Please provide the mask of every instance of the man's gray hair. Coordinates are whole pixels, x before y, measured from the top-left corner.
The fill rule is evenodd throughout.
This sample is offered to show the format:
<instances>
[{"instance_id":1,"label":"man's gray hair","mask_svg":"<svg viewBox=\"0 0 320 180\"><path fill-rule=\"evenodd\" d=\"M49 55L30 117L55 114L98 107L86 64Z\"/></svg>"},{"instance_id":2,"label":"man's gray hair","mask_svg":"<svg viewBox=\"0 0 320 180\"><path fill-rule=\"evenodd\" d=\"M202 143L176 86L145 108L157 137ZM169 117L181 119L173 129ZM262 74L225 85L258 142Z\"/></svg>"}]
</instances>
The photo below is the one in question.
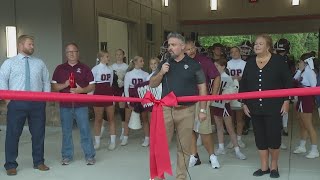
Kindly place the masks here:
<instances>
[{"instance_id":1,"label":"man's gray hair","mask_svg":"<svg viewBox=\"0 0 320 180\"><path fill-rule=\"evenodd\" d=\"M185 44L185 37L180 34L176 32L172 32L168 34L167 39L168 40L171 38L176 38L180 40Z\"/></svg>"}]
</instances>

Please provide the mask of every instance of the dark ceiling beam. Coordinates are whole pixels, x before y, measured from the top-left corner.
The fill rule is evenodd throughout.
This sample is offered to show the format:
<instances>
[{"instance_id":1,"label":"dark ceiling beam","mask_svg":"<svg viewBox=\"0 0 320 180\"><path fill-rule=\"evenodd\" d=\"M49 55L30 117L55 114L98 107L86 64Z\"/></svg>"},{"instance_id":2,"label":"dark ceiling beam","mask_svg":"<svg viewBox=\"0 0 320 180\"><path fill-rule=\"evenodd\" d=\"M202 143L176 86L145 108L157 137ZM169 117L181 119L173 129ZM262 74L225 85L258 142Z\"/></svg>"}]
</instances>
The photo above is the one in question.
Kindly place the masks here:
<instances>
[{"instance_id":1,"label":"dark ceiling beam","mask_svg":"<svg viewBox=\"0 0 320 180\"><path fill-rule=\"evenodd\" d=\"M271 22L288 21L307 20L313 20L320 19L320 14L316 14L314 15L309 15L289 16L285 16L271 17L267 17L247 18L236 18L226 19L198 20L185 20L181 21L181 24L184 25L201 25L220 24L227 24L246 23L256 23Z\"/></svg>"}]
</instances>

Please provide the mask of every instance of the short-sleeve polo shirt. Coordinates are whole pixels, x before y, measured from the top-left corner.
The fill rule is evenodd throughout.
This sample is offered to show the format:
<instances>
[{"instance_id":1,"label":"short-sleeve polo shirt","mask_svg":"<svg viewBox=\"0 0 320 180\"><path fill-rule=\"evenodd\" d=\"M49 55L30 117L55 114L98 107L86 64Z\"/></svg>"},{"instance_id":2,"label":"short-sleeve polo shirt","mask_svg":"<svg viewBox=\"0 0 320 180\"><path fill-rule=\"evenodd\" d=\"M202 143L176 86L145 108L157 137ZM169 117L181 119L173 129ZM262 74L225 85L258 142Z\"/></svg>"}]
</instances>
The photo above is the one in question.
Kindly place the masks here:
<instances>
[{"instance_id":1,"label":"short-sleeve polo shirt","mask_svg":"<svg viewBox=\"0 0 320 180\"><path fill-rule=\"evenodd\" d=\"M83 88L89 85L89 84L93 84L95 83L93 75L90 68L86 65L81 63L80 62L73 66L69 65L67 62L57 66L57 67L54 72L51 83L57 83L61 84L66 82L69 78L70 74L73 73L75 77L75 81L79 86ZM68 102L61 102L59 107L72 107L72 103ZM74 107L81 107L89 105L86 103L74 103ZM61 90L60 93L70 93L70 87L68 87Z\"/></svg>"},{"instance_id":2,"label":"short-sleeve polo shirt","mask_svg":"<svg viewBox=\"0 0 320 180\"><path fill-rule=\"evenodd\" d=\"M164 97L172 91L174 92L174 93L177 97L184 96L191 96L198 95L198 84L206 83L206 79L197 77L199 74L203 73L201 66L199 63L188 56L185 55L185 56L182 60L178 62L173 59L170 59L169 62L170 65L169 70L163 77L162 82L162 97ZM190 102L186 103L179 103L179 105L191 105L195 103L193 102ZM158 70L160 70L162 66L165 62L163 60L158 67Z\"/></svg>"}]
</instances>

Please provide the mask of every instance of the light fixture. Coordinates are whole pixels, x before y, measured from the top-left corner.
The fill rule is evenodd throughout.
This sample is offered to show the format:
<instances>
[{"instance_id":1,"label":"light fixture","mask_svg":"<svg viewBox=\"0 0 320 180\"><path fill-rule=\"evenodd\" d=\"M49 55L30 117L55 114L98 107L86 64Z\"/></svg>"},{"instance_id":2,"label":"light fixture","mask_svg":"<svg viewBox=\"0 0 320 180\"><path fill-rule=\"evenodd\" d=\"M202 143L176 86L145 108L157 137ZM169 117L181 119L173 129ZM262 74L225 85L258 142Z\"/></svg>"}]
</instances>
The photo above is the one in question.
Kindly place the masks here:
<instances>
[{"instance_id":1,"label":"light fixture","mask_svg":"<svg viewBox=\"0 0 320 180\"><path fill-rule=\"evenodd\" d=\"M219 0L210 0L210 4L211 10L217 10L217 1Z\"/></svg>"},{"instance_id":2,"label":"light fixture","mask_svg":"<svg viewBox=\"0 0 320 180\"><path fill-rule=\"evenodd\" d=\"M300 0L292 0L292 6L296 6L300 5Z\"/></svg>"},{"instance_id":3,"label":"light fixture","mask_svg":"<svg viewBox=\"0 0 320 180\"><path fill-rule=\"evenodd\" d=\"M164 6L167 7L169 6L169 0L164 0Z\"/></svg>"},{"instance_id":4,"label":"light fixture","mask_svg":"<svg viewBox=\"0 0 320 180\"><path fill-rule=\"evenodd\" d=\"M7 57L9 57L9 58L17 55L17 42L16 27L14 26L6 26L6 37L7 53Z\"/></svg>"}]
</instances>

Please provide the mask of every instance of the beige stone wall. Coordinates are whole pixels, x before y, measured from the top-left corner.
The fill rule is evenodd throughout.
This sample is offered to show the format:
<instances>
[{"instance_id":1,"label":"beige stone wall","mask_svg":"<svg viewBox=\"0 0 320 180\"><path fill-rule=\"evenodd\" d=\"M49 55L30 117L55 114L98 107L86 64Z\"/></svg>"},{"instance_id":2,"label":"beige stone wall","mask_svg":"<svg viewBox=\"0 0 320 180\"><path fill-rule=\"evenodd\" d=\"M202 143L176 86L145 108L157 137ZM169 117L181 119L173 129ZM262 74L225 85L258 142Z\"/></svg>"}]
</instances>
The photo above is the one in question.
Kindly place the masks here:
<instances>
[{"instance_id":1,"label":"beige stone wall","mask_svg":"<svg viewBox=\"0 0 320 180\"><path fill-rule=\"evenodd\" d=\"M157 54L159 52L159 48L163 41L163 34L164 30L171 31L178 31L179 24L178 21L178 0L169 0L169 7L164 7L164 0L65 0L63 2L64 6L70 6L74 10L70 12L70 9L64 8L62 17L63 27L64 43L74 40L79 43L81 50L81 56L86 64L93 66L95 62L92 59L96 54L99 48L98 37L98 16L99 16L122 21L128 23L129 45L129 53L128 58L132 58L136 55L140 55L146 59ZM154 24L154 40L151 42L146 41L146 23Z\"/></svg>"},{"instance_id":2,"label":"beige stone wall","mask_svg":"<svg viewBox=\"0 0 320 180\"><path fill-rule=\"evenodd\" d=\"M6 120L6 112L7 114L6 109L7 111L5 103L2 99L0 102L0 124L5 124Z\"/></svg>"},{"instance_id":3,"label":"beige stone wall","mask_svg":"<svg viewBox=\"0 0 320 180\"><path fill-rule=\"evenodd\" d=\"M159 50L164 38L163 35L164 30L171 31L178 31L179 24L178 21L178 0L169 0L169 7L164 7L164 0L108 0L110 1L102 0L96 0L97 14L101 16L122 21L123 21L128 23L129 39L129 58L139 55L147 59L158 54ZM153 36L154 41L150 42L146 41L146 23L153 24L154 29Z\"/></svg>"},{"instance_id":4,"label":"beige stone wall","mask_svg":"<svg viewBox=\"0 0 320 180\"><path fill-rule=\"evenodd\" d=\"M56 66L64 61L64 45L69 42L75 42L79 44L80 50L81 61L93 68L95 61L96 54L99 49L98 38L98 16L101 16L123 21L128 23L129 31L129 58L138 55L143 56L146 60L150 57L158 54L160 46L163 40L163 31L177 31L179 26L178 19L178 0L170 0L169 7L164 7L163 0L55 0L49 2L38 0L32 3L28 3L24 0L17 0L16 5L10 0L4 0L0 7L0 19L4 24L0 23L0 62L4 61L5 57L5 36L4 31L5 25L16 25L18 29L18 33L30 33L36 37L36 45L37 57L43 58L48 66L51 76ZM60 124L58 103L47 102L47 124L51 126L59 126ZM151 42L146 42L146 23L154 24L154 40ZM0 124L5 124L6 114L6 106L2 100L0 103ZM18 10L16 14L13 13L16 8Z\"/></svg>"},{"instance_id":5,"label":"beige stone wall","mask_svg":"<svg viewBox=\"0 0 320 180\"><path fill-rule=\"evenodd\" d=\"M0 11L0 66L6 58L6 45L5 26L10 25L17 27L17 35L27 34L35 36L35 49L34 56L41 58L44 61L48 68L51 76L56 66L62 62L62 38L61 19L62 15L61 14L62 0L49 1L37 0L28 1L22 0L1 0ZM57 125L58 120L57 109L48 103L47 108L47 123L51 125ZM6 118L6 108L4 101L0 101L0 124L5 124Z\"/></svg>"},{"instance_id":6,"label":"beige stone wall","mask_svg":"<svg viewBox=\"0 0 320 180\"><path fill-rule=\"evenodd\" d=\"M53 102L48 102L46 106L46 124L49 126L60 126L59 109L59 103ZM2 99L0 102L0 125L2 124L6 124L6 120L7 110L5 102ZM27 122L26 123L27 125Z\"/></svg>"}]
</instances>

